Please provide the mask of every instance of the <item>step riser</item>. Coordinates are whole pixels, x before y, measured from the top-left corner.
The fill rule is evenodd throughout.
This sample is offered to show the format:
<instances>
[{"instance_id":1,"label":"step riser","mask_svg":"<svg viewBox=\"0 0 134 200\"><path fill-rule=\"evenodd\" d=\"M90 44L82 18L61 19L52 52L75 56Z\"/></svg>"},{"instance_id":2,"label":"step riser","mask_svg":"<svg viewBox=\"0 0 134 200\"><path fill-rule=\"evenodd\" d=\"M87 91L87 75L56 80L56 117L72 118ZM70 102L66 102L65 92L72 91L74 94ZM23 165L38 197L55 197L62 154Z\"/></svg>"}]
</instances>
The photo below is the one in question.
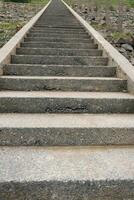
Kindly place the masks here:
<instances>
[{"instance_id":1,"label":"step riser","mask_svg":"<svg viewBox=\"0 0 134 200\"><path fill-rule=\"evenodd\" d=\"M39 22L34 25L34 27L41 27L56 28L66 28L77 29L81 29L81 27L80 23L73 22L69 23L71 22L64 20L62 22L61 19L50 20L46 18L47 19L42 20L42 22ZM60 20L60 21L57 22L57 20Z\"/></svg>"},{"instance_id":2,"label":"step riser","mask_svg":"<svg viewBox=\"0 0 134 200\"><path fill-rule=\"evenodd\" d=\"M65 80L59 79L61 80L52 79L54 80L48 79L44 80L32 79L34 80L26 79L13 79L3 78L5 79L0 79L0 88L3 90L10 90L29 91L46 91L44 90L56 91L60 90L65 91L84 91L109 92L120 92L126 90L127 90L127 82L123 80L80 80L82 79L77 80L73 80L67 79L69 80Z\"/></svg>"},{"instance_id":3,"label":"step riser","mask_svg":"<svg viewBox=\"0 0 134 200\"><path fill-rule=\"evenodd\" d=\"M65 29L76 30L77 31L78 30L82 30L84 29L77 25L76 26L74 25L65 25L67 26L61 25L53 25L55 26L47 25L35 25L34 28L40 28L45 29L49 28L47 29L52 28L53 30L56 29L63 29L67 30Z\"/></svg>"},{"instance_id":4,"label":"step riser","mask_svg":"<svg viewBox=\"0 0 134 200\"><path fill-rule=\"evenodd\" d=\"M72 49L74 50L64 49L50 49L46 48L42 49L43 48L39 49L25 48L21 48L16 50L17 54L24 55L55 55L66 56L64 55L71 56L102 56L102 51L100 50L80 50Z\"/></svg>"},{"instance_id":5,"label":"step riser","mask_svg":"<svg viewBox=\"0 0 134 200\"><path fill-rule=\"evenodd\" d=\"M108 61L108 59L107 58L99 57L94 58L86 57L66 57L57 57L51 56L53 57L45 56L29 56L23 55L25 56L12 56L12 63L19 64L47 64L70 65L86 65L90 64L97 65L107 65Z\"/></svg>"},{"instance_id":6,"label":"step riser","mask_svg":"<svg viewBox=\"0 0 134 200\"><path fill-rule=\"evenodd\" d=\"M83 34L84 33L85 35L86 31L84 29L80 30L76 30L66 29L52 29L48 28L50 29L45 28L47 29L39 28L33 28L29 31L32 33L32 32L36 33L34 32L41 33L55 33L60 34L58 33L62 34L60 33L67 34Z\"/></svg>"},{"instance_id":7,"label":"step riser","mask_svg":"<svg viewBox=\"0 0 134 200\"><path fill-rule=\"evenodd\" d=\"M74 145L72 146L91 145L123 145L121 144L128 145L133 145L134 143L134 128L81 128L19 128L1 128L0 137L0 145L19 146L23 145L28 146L61 146L66 145L64 146L70 145L68 146Z\"/></svg>"},{"instance_id":8,"label":"step riser","mask_svg":"<svg viewBox=\"0 0 134 200\"><path fill-rule=\"evenodd\" d=\"M73 44L69 43L49 43L45 42L41 43L37 42L24 42L26 43L22 43L21 46L22 47L28 47L43 48L62 48L77 49L97 49L98 46L94 44L90 43L92 44L88 43L89 44L81 43L78 44L72 43Z\"/></svg>"},{"instance_id":9,"label":"step riser","mask_svg":"<svg viewBox=\"0 0 134 200\"><path fill-rule=\"evenodd\" d=\"M62 181L58 181L52 180L54 181L32 182L16 183L12 182L6 183L1 183L0 186L0 198L4 200L16 200L29 199L35 200L39 199L44 200L53 200L51 199L60 200L67 200L90 199L88 198L95 200L115 200L124 199L129 200L129 199L133 200L134 192L132 188L134 187L134 182L131 180L103 181L66 181L68 180Z\"/></svg>"},{"instance_id":10,"label":"step riser","mask_svg":"<svg viewBox=\"0 0 134 200\"><path fill-rule=\"evenodd\" d=\"M116 75L116 68L108 67L79 67L75 66L75 67L57 66L40 66L34 67L34 65L29 67L29 66L24 65L20 66L13 65L13 66L8 65L4 67L4 75L17 75L38 76L73 76L94 77L112 77Z\"/></svg>"},{"instance_id":11,"label":"step riser","mask_svg":"<svg viewBox=\"0 0 134 200\"><path fill-rule=\"evenodd\" d=\"M48 42L63 42L72 43L70 42L76 43L74 42L79 43L92 43L93 41L94 40L88 39L73 39L75 38L71 39L73 38L61 39L63 38L59 39L53 38L37 37L32 38L34 37L29 38L31 37L26 38L24 40L25 42L38 41L43 42L41 41Z\"/></svg>"},{"instance_id":12,"label":"step riser","mask_svg":"<svg viewBox=\"0 0 134 200\"><path fill-rule=\"evenodd\" d=\"M70 113L134 113L134 100L132 99L103 99L98 99L94 98L90 99L74 98L54 98L44 97L40 98L24 97L4 97L0 99L0 112L5 113L15 112L18 113Z\"/></svg>"},{"instance_id":13,"label":"step riser","mask_svg":"<svg viewBox=\"0 0 134 200\"><path fill-rule=\"evenodd\" d=\"M59 24L64 25L66 24L70 26L74 25L78 25L80 28L80 23L76 20L74 19L76 18L73 19L68 16L70 15L66 16L66 18L63 18L62 22L61 20L61 16L59 17L53 17L52 15L52 18L50 17L45 16L44 18L41 18L36 22L35 27L36 25L40 25L43 26L41 25L47 26L45 25L50 25L54 24L55 25Z\"/></svg>"},{"instance_id":14,"label":"step riser","mask_svg":"<svg viewBox=\"0 0 134 200\"><path fill-rule=\"evenodd\" d=\"M43 17L38 20L34 26L38 26L39 25L43 26L50 25L54 25L54 26L58 24L64 25L67 24L69 26L76 25L80 27L81 26L79 22L79 21L74 18L72 18L68 15L65 16L67 17L59 16L61 17L53 16L52 14L52 17L46 16Z\"/></svg>"},{"instance_id":15,"label":"step riser","mask_svg":"<svg viewBox=\"0 0 134 200\"><path fill-rule=\"evenodd\" d=\"M79 38L88 39L91 37L86 34L65 34L67 33L63 34L59 33L60 34L52 33L47 33L49 34L45 33L44 34L42 33L30 33L26 35L29 37L49 37L60 38L58 39L63 38L63 39L66 38L64 39L71 38Z\"/></svg>"}]
</instances>

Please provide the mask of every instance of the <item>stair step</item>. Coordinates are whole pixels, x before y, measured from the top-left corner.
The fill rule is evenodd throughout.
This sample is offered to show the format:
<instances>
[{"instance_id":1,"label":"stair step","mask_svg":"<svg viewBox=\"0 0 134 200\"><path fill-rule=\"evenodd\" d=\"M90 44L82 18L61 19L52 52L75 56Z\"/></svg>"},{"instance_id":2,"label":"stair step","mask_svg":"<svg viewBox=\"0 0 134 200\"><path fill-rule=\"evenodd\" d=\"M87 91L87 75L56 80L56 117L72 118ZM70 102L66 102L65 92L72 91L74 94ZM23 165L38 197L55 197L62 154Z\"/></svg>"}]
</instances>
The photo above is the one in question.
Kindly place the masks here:
<instances>
[{"instance_id":1,"label":"stair step","mask_svg":"<svg viewBox=\"0 0 134 200\"><path fill-rule=\"evenodd\" d=\"M69 65L86 65L90 64L95 65L107 65L108 63L108 58L102 57L96 56L98 57L88 56L55 56L31 55L13 55L12 58L12 63L17 64L59 64L64 65L62 64Z\"/></svg>"},{"instance_id":2,"label":"stair step","mask_svg":"<svg viewBox=\"0 0 134 200\"><path fill-rule=\"evenodd\" d=\"M52 17L46 16L45 17L41 19L41 18L37 21L35 25L43 25L48 26L63 25L61 26L65 25L69 26L76 25L80 27L81 25L79 21L74 18L74 19L70 17L69 19L69 15L67 16L65 17L67 18L63 18L61 22L61 16L58 17L56 16L53 17L52 15Z\"/></svg>"},{"instance_id":3,"label":"stair step","mask_svg":"<svg viewBox=\"0 0 134 200\"><path fill-rule=\"evenodd\" d=\"M97 44L89 43L72 43L56 42L41 42L41 43L36 41L32 42L33 41L29 42L31 41L27 42L25 42L21 43L21 47L28 47L43 48L63 48L78 49L94 49L98 48L98 45Z\"/></svg>"},{"instance_id":4,"label":"stair step","mask_svg":"<svg viewBox=\"0 0 134 200\"><path fill-rule=\"evenodd\" d=\"M51 21L47 22L43 21L43 23L38 23L38 22L34 25L35 29L37 27L39 27L48 28L46 27L51 28L64 28L73 29L77 29L77 30L82 28L79 23L73 22L70 23L62 21L61 23L60 20L57 24L57 18L54 22L54 19L51 23Z\"/></svg>"},{"instance_id":5,"label":"stair step","mask_svg":"<svg viewBox=\"0 0 134 200\"><path fill-rule=\"evenodd\" d=\"M8 113L12 112L21 113L19 112L28 113L63 113L117 113L134 113L134 95L124 93L96 92L61 92L51 91L53 92L47 91L43 92L35 91L23 92L25 91L1 91L0 94L0 111L1 113L8 112Z\"/></svg>"},{"instance_id":6,"label":"stair step","mask_svg":"<svg viewBox=\"0 0 134 200\"><path fill-rule=\"evenodd\" d=\"M26 64L7 64L9 65L5 65L3 71L4 75L14 75L27 76L59 76L75 76L80 77L78 76L89 77L112 77L116 75L116 67L102 66L94 66L88 65L90 66L80 65L58 65L38 65L32 64L34 65Z\"/></svg>"},{"instance_id":7,"label":"stair step","mask_svg":"<svg viewBox=\"0 0 134 200\"><path fill-rule=\"evenodd\" d=\"M34 32L30 32L30 33L26 35L29 37L49 37L60 38L58 39L63 38L82 38L87 39L92 38L86 33L80 33L82 34L76 33L72 33L74 34L70 33L64 33L66 34L61 33L57 33L59 34L55 33L46 33Z\"/></svg>"},{"instance_id":8,"label":"stair step","mask_svg":"<svg viewBox=\"0 0 134 200\"><path fill-rule=\"evenodd\" d=\"M117 92L126 91L127 89L127 82L128 81L117 78L104 78L96 77L92 78L88 77L39 77L41 76L36 77L20 76L21 77L11 76L4 76L0 77L0 86L1 90L11 90L30 91L38 91L51 90L55 91L59 90L66 91L92 91L113 92Z\"/></svg>"},{"instance_id":9,"label":"stair step","mask_svg":"<svg viewBox=\"0 0 134 200\"><path fill-rule=\"evenodd\" d=\"M67 49L63 48L59 49L53 48L18 48L16 51L17 54L24 55L58 55L65 56L63 55L74 56L102 56L102 50L94 49L90 50L82 49Z\"/></svg>"},{"instance_id":10,"label":"stair step","mask_svg":"<svg viewBox=\"0 0 134 200\"><path fill-rule=\"evenodd\" d=\"M2 76L0 79L0 88L3 90L20 90L34 91L53 90L72 91L94 91L99 92L97 91L108 92L117 92L126 91L127 89L127 82L128 81L117 78L103 78L93 77L95 78L85 77L42 77L38 76L34 77L20 76Z\"/></svg>"},{"instance_id":11,"label":"stair step","mask_svg":"<svg viewBox=\"0 0 134 200\"><path fill-rule=\"evenodd\" d=\"M12 200L31 199L35 200L37 199L50 200L54 199L57 200L62 199L67 200L82 199L86 199L90 198L95 200L99 200L118 199L133 199L134 193L133 186L134 188L134 172L133 174L134 164L133 160L134 152L134 148L118 146L120 147L88 147L84 148L62 147L58 148L58 147L49 148L43 147L0 147L1 172L0 175L0 195L1 199Z\"/></svg>"},{"instance_id":12,"label":"stair step","mask_svg":"<svg viewBox=\"0 0 134 200\"><path fill-rule=\"evenodd\" d=\"M74 114L0 114L0 145L22 145L47 146L76 145L120 145L134 145L134 114Z\"/></svg>"},{"instance_id":13,"label":"stair step","mask_svg":"<svg viewBox=\"0 0 134 200\"><path fill-rule=\"evenodd\" d=\"M47 25L43 24L41 25L36 25L33 27L38 28L44 28L42 29L48 28L49 30L49 28L54 30L57 29L55 30L61 29L65 30L63 29L77 30L81 30L84 28L79 26L80 25Z\"/></svg>"},{"instance_id":14,"label":"stair step","mask_svg":"<svg viewBox=\"0 0 134 200\"><path fill-rule=\"evenodd\" d=\"M49 42L57 42L72 43L70 42L76 43L74 42L78 43L76 42L81 43L93 43L93 40L89 38L88 39L80 38L82 39L78 38L79 39L75 38L61 38L57 39L59 38L45 37L28 37L23 40L26 42L35 41L39 41L42 42L42 41L46 42L44 41Z\"/></svg>"},{"instance_id":15,"label":"stair step","mask_svg":"<svg viewBox=\"0 0 134 200\"><path fill-rule=\"evenodd\" d=\"M50 33L65 34L84 34L87 32L83 29L79 30L75 30L74 28L74 30L70 29L56 29L48 28L50 29L45 28L47 29L43 28L45 29L41 28L34 28L34 27L30 29L30 33Z\"/></svg>"}]
</instances>

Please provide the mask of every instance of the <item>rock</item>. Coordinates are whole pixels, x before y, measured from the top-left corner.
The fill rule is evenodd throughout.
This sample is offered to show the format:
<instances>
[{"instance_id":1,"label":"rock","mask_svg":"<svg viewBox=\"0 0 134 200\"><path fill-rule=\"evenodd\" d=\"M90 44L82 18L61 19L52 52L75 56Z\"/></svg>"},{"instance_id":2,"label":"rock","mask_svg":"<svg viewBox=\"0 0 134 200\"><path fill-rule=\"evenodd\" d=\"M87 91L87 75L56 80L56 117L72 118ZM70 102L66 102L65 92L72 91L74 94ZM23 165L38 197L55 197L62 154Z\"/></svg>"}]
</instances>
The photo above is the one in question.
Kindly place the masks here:
<instances>
[{"instance_id":1,"label":"rock","mask_svg":"<svg viewBox=\"0 0 134 200\"><path fill-rule=\"evenodd\" d=\"M106 25L106 21L102 20L100 21L100 25Z\"/></svg>"},{"instance_id":2,"label":"rock","mask_svg":"<svg viewBox=\"0 0 134 200\"><path fill-rule=\"evenodd\" d=\"M125 53L127 51L123 48L120 48L119 51L121 53Z\"/></svg>"},{"instance_id":3,"label":"rock","mask_svg":"<svg viewBox=\"0 0 134 200\"><path fill-rule=\"evenodd\" d=\"M131 45L127 44L122 44L122 48L123 48L128 51L133 51L133 47Z\"/></svg>"},{"instance_id":4,"label":"rock","mask_svg":"<svg viewBox=\"0 0 134 200\"><path fill-rule=\"evenodd\" d=\"M0 14L0 17L3 18L6 16L4 14Z\"/></svg>"},{"instance_id":5,"label":"rock","mask_svg":"<svg viewBox=\"0 0 134 200\"><path fill-rule=\"evenodd\" d=\"M92 16L91 19L93 21L97 20L96 19L95 16Z\"/></svg>"},{"instance_id":6,"label":"rock","mask_svg":"<svg viewBox=\"0 0 134 200\"><path fill-rule=\"evenodd\" d=\"M134 49L134 37L131 37L131 42L130 40L128 44L130 44Z\"/></svg>"},{"instance_id":7,"label":"rock","mask_svg":"<svg viewBox=\"0 0 134 200\"><path fill-rule=\"evenodd\" d=\"M4 33L4 30L0 29L0 33Z\"/></svg>"},{"instance_id":8,"label":"rock","mask_svg":"<svg viewBox=\"0 0 134 200\"><path fill-rule=\"evenodd\" d=\"M88 14L88 12L89 11L85 10L84 9L83 14Z\"/></svg>"}]
</instances>

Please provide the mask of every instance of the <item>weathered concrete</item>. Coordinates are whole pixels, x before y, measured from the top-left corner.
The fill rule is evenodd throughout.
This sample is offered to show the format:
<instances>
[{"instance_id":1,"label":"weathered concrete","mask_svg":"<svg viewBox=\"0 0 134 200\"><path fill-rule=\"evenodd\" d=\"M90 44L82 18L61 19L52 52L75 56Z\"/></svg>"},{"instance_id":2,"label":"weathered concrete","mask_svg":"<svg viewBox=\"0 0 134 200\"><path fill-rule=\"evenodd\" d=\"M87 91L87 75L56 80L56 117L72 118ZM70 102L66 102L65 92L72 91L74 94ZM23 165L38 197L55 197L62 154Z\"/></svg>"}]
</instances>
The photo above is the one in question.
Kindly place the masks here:
<instances>
[{"instance_id":1,"label":"weathered concrete","mask_svg":"<svg viewBox=\"0 0 134 200\"><path fill-rule=\"evenodd\" d=\"M66 91L94 91L101 92L99 91L106 92L119 92L124 91L124 93L127 89L127 84L126 80L119 79L111 77L106 78L102 77L103 78L97 77L55 77L43 77L37 76L39 77L18 76L19 77L13 76L4 76L0 78L0 86L1 90L11 90L15 91L19 90L26 91L42 91L49 90L53 91L57 90Z\"/></svg>"},{"instance_id":2,"label":"weathered concrete","mask_svg":"<svg viewBox=\"0 0 134 200\"><path fill-rule=\"evenodd\" d=\"M37 42L34 41L30 42L25 42L21 43L21 47L28 47L43 48L62 48L77 49L97 49L98 45L91 43L71 43L55 42L46 42L44 41L40 43L41 42Z\"/></svg>"},{"instance_id":3,"label":"weathered concrete","mask_svg":"<svg viewBox=\"0 0 134 200\"><path fill-rule=\"evenodd\" d=\"M128 81L128 90L132 93L134 93L134 69L130 62L121 54L107 41L91 26L80 16L70 7L62 0L62 1L70 11L73 15L81 24L92 37L95 41L96 44L98 44L99 48L102 49L106 56L107 55L109 58L109 62L110 64L118 66L126 76ZM119 75L120 77L120 72Z\"/></svg>"},{"instance_id":4,"label":"weathered concrete","mask_svg":"<svg viewBox=\"0 0 134 200\"><path fill-rule=\"evenodd\" d=\"M16 112L21 113L19 112L32 113L43 113L47 112L54 113L105 113L134 113L134 96L126 93L122 93L98 92L59 92L51 91L53 92L48 91L44 92L33 91L33 92L22 92L15 91L5 92L5 91L0 93L0 112Z\"/></svg>"},{"instance_id":5,"label":"weathered concrete","mask_svg":"<svg viewBox=\"0 0 134 200\"><path fill-rule=\"evenodd\" d=\"M86 33L76 33L78 32L74 33L76 32L70 33L63 32L59 33L61 32L55 33L53 30L52 34L50 31L49 33L45 32L44 33L40 32L36 31L38 32L33 32L31 30L29 34L27 34L27 37L30 37L28 36L33 37L48 37L63 38L83 38L87 39L88 38L89 40L90 36L85 32Z\"/></svg>"},{"instance_id":6,"label":"weathered concrete","mask_svg":"<svg viewBox=\"0 0 134 200\"><path fill-rule=\"evenodd\" d=\"M90 49L92 50L84 49L72 49L58 48L60 49L52 48L18 48L16 52L17 54L24 55L52 55L69 56L100 56L102 55L102 51L97 49Z\"/></svg>"},{"instance_id":7,"label":"weathered concrete","mask_svg":"<svg viewBox=\"0 0 134 200\"><path fill-rule=\"evenodd\" d=\"M116 73L116 67L103 66L99 66L87 65L89 66L81 65L46 65L24 64L10 64L5 66L3 71L4 75L15 75L26 76L24 75L31 76L66 76L73 77L71 76L80 77L78 76L85 77L115 77Z\"/></svg>"},{"instance_id":8,"label":"weathered concrete","mask_svg":"<svg viewBox=\"0 0 134 200\"><path fill-rule=\"evenodd\" d=\"M109 60L105 57L97 56L98 57L92 56L53 56L49 55L45 56L41 55L13 55L12 58L12 63L15 64L47 64L45 65L49 64L66 65L89 65L87 64L94 65L107 65L108 61Z\"/></svg>"},{"instance_id":9,"label":"weathered concrete","mask_svg":"<svg viewBox=\"0 0 134 200\"><path fill-rule=\"evenodd\" d=\"M33 27L32 29L31 27L30 33L51 33L49 34L53 33L62 34L60 33L65 34L82 34L86 33L84 29L80 29L80 30L75 29L61 28L61 29L49 27L49 29L47 28L37 28Z\"/></svg>"},{"instance_id":10,"label":"weathered concrete","mask_svg":"<svg viewBox=\"0 0 134 200\"><path fill-rule=\"evenodd\" d=\"M0 182L0 198L8 200L18 200L27 199L34 200L38 199L47 200L55 199L57 200L62 199L69 200L87 199L91 198L96 200L98 197L102 200L122 199L133 199L134 193L133 189L134 185L133 178L134 180L134 150L130 147L120 147L116 148L110 147L101 147L73 148L69 147L67 148L63 147L57 148L16 147L1 147L0 150L1 165Z\"/></svg>"},{"instance_id":11,"label":"weathered concrete","mask_svg":"<svg viewBox=\"0 0 134 200\"><path fill-rule=\"evenodd\" d=\"M76 42L81 43L89 43L87 42L91 43L94 41L91 39L77 38L79 39L75 38L62 38L48 37L28 37L24 39L25 42L36 41L43 42L41 41L52 42L61 42L66 43L70 42L71 43L76 43L74 42L78 43Z\"/></svg>"},{"instance_id":12,"label":"weathered concrete","mask_svg":"<svg viewBox=\"0 0 134 200\"><path fill-rule=\"evenodd\" d=\"M95 114L36 114L19 114L0 114L0 145L23 145L46 146L51 146L55 145L59 146L64 145L103 145L110 144L112 145L125 144L129 145L134 143L134 128L133 124L134 120L134 115L132 114L100 114L101 115Z\"/></svg>"}]
</instances>

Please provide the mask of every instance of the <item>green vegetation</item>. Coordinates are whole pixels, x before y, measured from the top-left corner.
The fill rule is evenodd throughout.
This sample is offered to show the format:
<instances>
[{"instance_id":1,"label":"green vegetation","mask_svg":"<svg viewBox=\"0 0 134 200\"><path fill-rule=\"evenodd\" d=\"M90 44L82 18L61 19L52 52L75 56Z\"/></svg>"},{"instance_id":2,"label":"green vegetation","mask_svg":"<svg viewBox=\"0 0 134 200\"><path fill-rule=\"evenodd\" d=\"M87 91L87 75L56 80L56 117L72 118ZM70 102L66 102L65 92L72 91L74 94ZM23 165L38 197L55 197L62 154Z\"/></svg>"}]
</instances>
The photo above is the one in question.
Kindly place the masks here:
<instances>
[{"instance_id":1,"label":"green vegetation","mask_svg":"<svg viewBox=\"0 0 134 200\"><path fill-rule=\"evenodd\" d=\"M0 31L1 29L0 34L0 42L5 43L20 29L22 28L25 23L21 21L19 21L13 22L10 21L6 22L1 22L0 25Z\"/></svg>"},{"instance_id":2,"label":"green vegetation","mask_svg":"<svg viewBox=\"0 0 134 200\"><path fill-rule=\"evenodd\" d=\"M2 0L5 2L10 2L23 3L30 3L30 0Z\"/></svg>"},{"instance_id":3,"label":"green vegetation","mask_svg":"<svg viewBox=\"0 0 134 200\"><path fill-rule=\"evenodd\" d=\"M19 27L25 25L23 24L25 23L21 22L17 21L19 22L4 22L0 23L0 29L13 30L15 30L16 27Z\"/></svg>"},{"instance_id":4,"label":"green vegetation","mask_svg":"<svg viewBox=\"0 0 134 200\"><path fill-rule=\"evenodd\" d=\"M47 4L49 0L32 0L29 2L34 3Z\"/></svg>"},{"instance_id":5,"label":"green vegetation","mask_svg":"<svg viewBox=\"0 0 134 200\"><path fill-rule=\"evenodd\" d=\"M50 0L1 0L4 2L9 2L22 3L34 3L41 4L45 4Z\"/></svg>"},{"instance_id":6,"label":"green vegetation","mask_svg":"<svg viewBox=\"0 0 134 200\"><path fill-rule=\"evenodd\" d=\"M76 4L83 4L88 5L93 4L98 6L102 5L100 6L108 6L106 5L111 6L116 6L120 4L123 4L129 6L134 6L134 0L65 0L69 5Z\"/></svg>"},{"instance_id":7,"label":"green vegetation","mask_svg":"<svg viewBox=\"0 0 134 200\"><path fill-rule=\"evenodd\" d=\"M36 14L39 10L43 8L46 3L48 3L49 0L27 0L29 1L23 0L0 0L0 14L1 18L0 25L0 48L18 31Z\"/></svg>"},{"instance_id":8,"label":"green vegetation","mask_svg":"<svg viewBox=\"0 0 134 200\"><path fill-rule=\"evenodd\" d=\"M112 38L115 40L117 40L121 38L128 39L129 40L133 35L133 34L129 32L130 33L125 33L121 32L123 33L118 32L115 32L111 33Z\"/></svg>"}]
</instances>

